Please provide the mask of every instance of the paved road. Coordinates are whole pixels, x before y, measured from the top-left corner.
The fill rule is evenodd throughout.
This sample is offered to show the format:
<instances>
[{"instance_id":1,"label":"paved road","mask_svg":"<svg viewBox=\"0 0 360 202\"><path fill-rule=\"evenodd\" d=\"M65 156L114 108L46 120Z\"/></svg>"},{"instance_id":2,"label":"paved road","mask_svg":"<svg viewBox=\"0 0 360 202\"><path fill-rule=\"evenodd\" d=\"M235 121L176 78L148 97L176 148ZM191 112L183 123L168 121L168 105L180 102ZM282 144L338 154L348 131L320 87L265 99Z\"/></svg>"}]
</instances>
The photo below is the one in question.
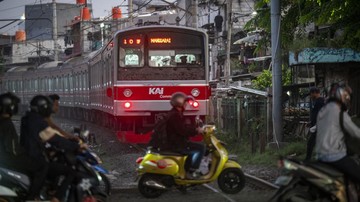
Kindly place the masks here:
<instances>
[{"instance_id":1,"label":"paved road","mask_svg":"<svg viewBox=\"0 0 360 202\"><path fill-rule=\"evenodd\" d=\"M226 195L222 193L217 193L203 186L198 186L190 189L186 194L182 194L182 193L176 190L168 191L158 198L154 199L147 199L142 196L137 190L114 190L109 202L117 202L121 201L134 202L170 202L205 202L233 202L237 201L246 202L266 202L271 197L274 192L268 191L257 191L246 189L239 193L234 195Z\"/></svg>"}]
</instances>

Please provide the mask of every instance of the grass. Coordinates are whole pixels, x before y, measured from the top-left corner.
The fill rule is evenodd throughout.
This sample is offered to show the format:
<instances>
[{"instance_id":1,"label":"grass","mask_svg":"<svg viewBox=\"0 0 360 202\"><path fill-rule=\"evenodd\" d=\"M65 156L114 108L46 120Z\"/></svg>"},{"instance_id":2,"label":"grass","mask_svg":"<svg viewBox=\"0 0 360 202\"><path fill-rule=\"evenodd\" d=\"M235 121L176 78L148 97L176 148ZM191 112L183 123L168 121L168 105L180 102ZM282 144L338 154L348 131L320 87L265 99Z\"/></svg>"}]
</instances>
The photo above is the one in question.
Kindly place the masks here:
<instances>
[{"instance_id":1,"label":"grass","mask_svg":"<svg viewBox=\"0 0 360 202\"><path fill-rule=\"evenodd\" d=\"M259 150L258 148L256 153L251 153L251 146L250 142L248 138L244 138L238 139L235 135L225 134L217 134L218 138L228 144L226 148L229 152L229 154L233 154L237 155L239 163L243 165L260 165L275 166L277 165L277 161L280 156L287 156L291 155L301 160L305 158L306 152L306 141L300 142L292 142L287 144L280 149L271 148L267 147L266 148L264 153L260 154Z\"/></svg>"}]
</instances>

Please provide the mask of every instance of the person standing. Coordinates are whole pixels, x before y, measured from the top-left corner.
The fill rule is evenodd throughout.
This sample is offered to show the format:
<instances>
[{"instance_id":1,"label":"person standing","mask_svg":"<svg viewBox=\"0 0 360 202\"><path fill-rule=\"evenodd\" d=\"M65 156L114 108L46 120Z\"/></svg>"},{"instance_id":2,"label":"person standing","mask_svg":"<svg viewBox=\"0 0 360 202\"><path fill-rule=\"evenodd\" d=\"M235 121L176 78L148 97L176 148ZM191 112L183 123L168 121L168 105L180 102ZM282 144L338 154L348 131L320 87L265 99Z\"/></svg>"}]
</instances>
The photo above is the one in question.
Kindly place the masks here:
<instances>
[{"instance_id":1,"label":"person standing","mask_svg":"<svg viewBox=\"0 0 360 202\"><path fill-rule=\"evenodd\" d=\"M311 159L313 151L315 146L316 140L316 131L312 131L314 130L312 128L316 126L316 122L318 114L320 110L325 104L325 100L320 94L320 90L316 87L312 87L310 90L311 105L310 112L310 123L308 123L308 127L310 128L309 132L309 136L307 144L307 151L305 160L308 161Z\"/></svg>"}]
</instances>

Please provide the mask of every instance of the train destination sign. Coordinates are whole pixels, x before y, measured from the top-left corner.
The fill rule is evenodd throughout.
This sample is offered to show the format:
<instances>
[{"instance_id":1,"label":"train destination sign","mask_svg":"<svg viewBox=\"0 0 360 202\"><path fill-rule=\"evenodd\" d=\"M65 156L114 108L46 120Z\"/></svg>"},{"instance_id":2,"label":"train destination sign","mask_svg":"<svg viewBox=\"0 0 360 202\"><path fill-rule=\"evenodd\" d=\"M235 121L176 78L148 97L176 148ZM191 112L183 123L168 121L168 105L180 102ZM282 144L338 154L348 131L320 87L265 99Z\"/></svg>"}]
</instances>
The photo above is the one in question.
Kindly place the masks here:
<instances>
[{"instance_id":1,"label":"train destination sign","mask_svg":"<svg viewBox=\"0 0 360 202\"><path fill-rule=\"evenodd\" d=\"M127 38L123 39L123 45L140 45L142 42L141 38Z\"/></svg>"},{"instance_id":2,"label":"train destination sign","mask_svg":"<svg viewBox=\"0 0 360 202\"><path fill-rule=\"evenodd\" d=\"M171 44L171 38L167 37L165 38L150 38L150 43L153 44Z\"/></svg>"}]
</instances>

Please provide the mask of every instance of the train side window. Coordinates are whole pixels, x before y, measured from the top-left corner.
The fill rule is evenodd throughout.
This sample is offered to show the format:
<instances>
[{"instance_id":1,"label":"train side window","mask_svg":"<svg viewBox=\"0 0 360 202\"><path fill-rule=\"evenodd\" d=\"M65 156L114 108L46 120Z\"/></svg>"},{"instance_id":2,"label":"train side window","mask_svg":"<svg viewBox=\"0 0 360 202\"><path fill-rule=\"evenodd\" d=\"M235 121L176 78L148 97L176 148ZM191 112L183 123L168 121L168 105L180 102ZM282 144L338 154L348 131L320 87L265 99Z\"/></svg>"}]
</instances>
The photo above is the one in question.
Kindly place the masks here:
<instances>
[{"instance_id":1,"label":"train side window","mask_svg":"<svg viewBox=\"0 0 360 202\"><path fill-rule=\"evenodd\" d=\"M70 92L73 92L73 75L72 73L69 77L69 88Z\"/></svg>"},{"instance_id":2,"label":"train side window","mask_svg":"<svg viewBox=\"0 0 360 202\"><path fill-rule=\"evenodd\" d=\"M37 88L39 87L38 84L38 79L35 79L34 82L34 86L35 92L38 92L39 89Z\"/></svg>"},{"instance_id":3,"label":"train side window","mask_svg":"<svg viewBox=\"0 0 360 202\"><path fill-rule=\"evenodd\" d=\"M67 92L68 90L68 75L65 75L64 78L64 92Z\"/></svg>"},{"instance_id":4,"label":"train side window","mask_svg":"<svg viewBox=\"0 0 360 202\"><path fill-rule=\"evenodd\" d=\"M141 67L144 65L144 61L143 54L144 56L143 46L140 48L131 48L123 49L125 48L120 48L119 62L121 67Z\"/></svg>"}]
</instances>

